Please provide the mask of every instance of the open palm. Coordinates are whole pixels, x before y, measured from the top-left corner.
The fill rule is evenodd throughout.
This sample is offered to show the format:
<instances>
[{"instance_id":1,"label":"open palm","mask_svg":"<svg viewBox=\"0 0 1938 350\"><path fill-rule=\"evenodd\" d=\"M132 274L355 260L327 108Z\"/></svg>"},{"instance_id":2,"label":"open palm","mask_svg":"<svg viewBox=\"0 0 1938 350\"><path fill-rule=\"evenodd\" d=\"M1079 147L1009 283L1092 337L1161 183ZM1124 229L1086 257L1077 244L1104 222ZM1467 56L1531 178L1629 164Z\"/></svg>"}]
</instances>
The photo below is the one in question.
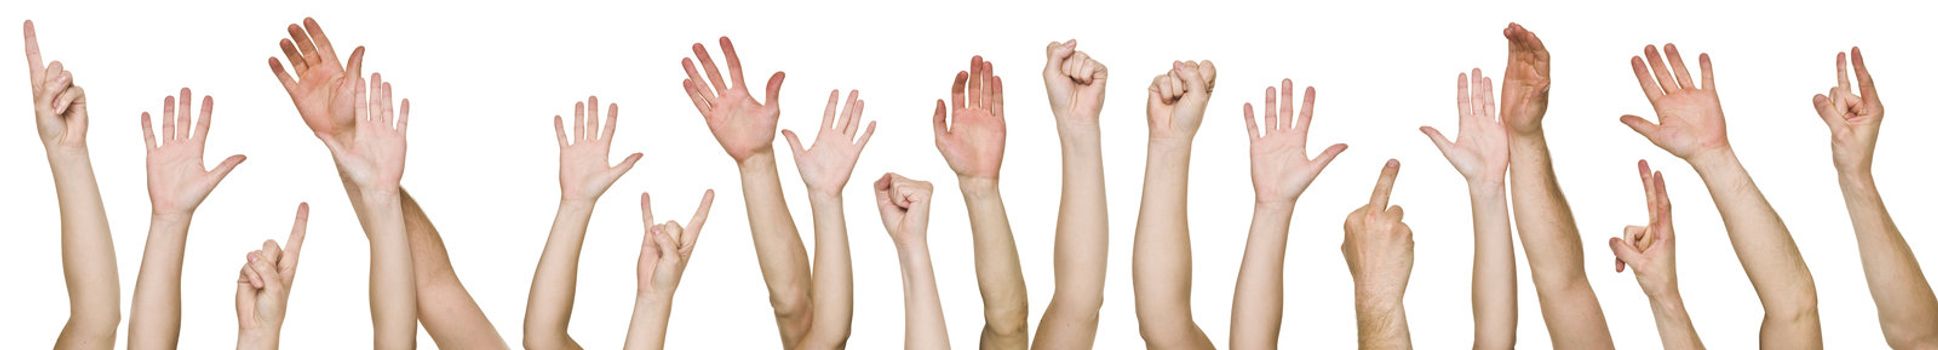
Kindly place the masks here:
<instances>
[{"instance_id":1,"label":"open palm","mask_svg":"<svg viewBox=\"0 0 1938 350\"><path fill-rule=\"evenodd\" d=\"M858 157L875 130L875 122L871 121L857 139L856 134L865 103L858 98L858 91L851 91L838 120L835 108L839 105L839 90L831 91L818 134L811 148L804 148L795 133L790 130L782 131L792 149L799 172L810 192L838 195L849 179Z\"/></svg>"},{"instance_id":2,"label":"open palm","mask_svg":"<svg viewBox=\"0 0 1938 350\"><path fill-rule=\"evenodd\" d=\"M404 98L400 108L393 113L391 102L391 87L382 81L380 74L373 73L367 90L359 83L353 93L353 100L358 102L355 107L357 118L354 141L345 144L328 138L324 140L335 155L340 168L359 188L380 193L394 193L400 189L399 182L403 173L406 150L405 136L409 119L409 100Z\"/></svg>"},{"instance_id":3,"label":"open palm","mask_svg":"<svg viewBox=\"0 0 1938 350\"><path fill-rule=\"evenodd\" d=\"M1506 128L1496 116L1492 86L1492 80L1481 75L1481 71L1476 67L1471 77L1464 73L1460 75L1457 90L1457 105L1459 109L1459 134L1456 140L1450 142L1436 129L1430 126L1423 126L1421 130L1462 175L1471 183L1500 184L1503 180L1508 164L1508 149Z\"/></svg>"},{"instance_id":4,"label":"open palm","mask_svg":"<svg viewBox=\"0 0 1938 350\"><path fill-rule=\"evenodd\" d=\"M153 213L160 215L189 215L226 175L246 158L241 155L232 155L212 169L204 169L203 152L212 112L212 97L204 97L199 120L192 122L189 116L191 91L183 87L179 100L173 96L165 98L161 134L156 134L149 114L144 112L141 118L147 152L147 178Z\"/></svg>"},{"instance_id":5,"label":"open palm","mask_svg":"<svg viewBox=\"0 0 1938 350\"><path fill-rule=\"evenodd\" d=\"M1255 119L1252 105L1248 103L1244 106L1244 115L1250 142L1251 172L1258 202L1289 202L1296 199L1334 158L1348 147L1344 143L1331 145L1316 157L1308 159L1306 155L1306 143L1317 91L1309 87L1305 90L1303 107L1294 115L1292 89L1292 81L1284 79L1279 89L1268 87L1263 107L1265 124L1261 127Z\"/></svg>"},{"instance_id":6,"label":"open palm","mask_svg":"<svg viewBox=\"0 0 1938 350\"><path fill-rule=\"evenodd\" d=\"M351 98L360 76L364 48L359 46L350 55L347 68L339 60L329 39L314 19L305 17L302 27L292 23L288 27L289 37L280 42L281 50L288 59L288 66L296 72L295 76L290 75L282 62L273 57L269 59L269 65L291 98L305 122L319 138L333 138L335 142L348 143L355 134L356 117L355 108L361 101Z\"/></svg>"},{"instance_id":7,"label":"open palm","mask_svg":"<svg viewBox=\"0 0 1938 350\"><path fill-rule=\"evenodd\" d=\"M993 74L993 65L977 56L972 59L970 71L958 73L951 91L954 119L949 120L944 103L938 99L933 120L936 146L952 169L961 177L992 179L998 177L1004 154L1006 131L1003 109L1001 80Z\"/></svg>"},{"instance_id":8,"label":"open palm","mask_svg":"<svg viewBox=\"0 0 1938 350\"><path fill-rule=\"evenodd\" d=\"M1648 64L1640 57L1632 58L1631 63L1639 83L1659 116L1655 124L1634 115L1625 115L1620 120L1663 149L1681 158L1689 159L1728 149L1724 117L1716 91L1709 57L1705 53L1699 57L1702 73L1702 85L1698 87L1674 45L1669 43L1665 48L1669 57L1668 65L1664 65L1662 57L1651 44L1645 48ZM1677 73L1671 76L1670 65Z\"/></svg>"},{"instance_id":9,"label":"open palm","mask_svg":"<svg viewBox=\"0 0 1938 350\"><path fill-rule=\"evenodd\" d=\"M745 83L739 59L731 41L724 36L720 40L720 46L725 56L732 81L732 86L724 79L703 45L695 43L693 49L696 57L703 65L707 78L703 79L694 64L694 59L683 59L682 65L689 77L682 84L695 106L702 114L716 139L729 155L738 162L757 154L771 151L779 114L778 97L784 74L776 71L767 84L766 102L755 101Z\"/></svg>"},{"instance_id":10,"label":"open palm","mask_svg":"<svg viewBox=\"0 0 1938 350\"><path fill-rule=\"evenodd\" d=\"M603 131L600 127L597 97L589 97L587 101L576 105L574 126L569 137L561 116L555 116L555 128L560 148L560 173L561 195L563 200L596 200L621 176L631 169L643 155L636 152L630 155L618 165L608 165L608 158L612 136L616 126L618 108L616 104L609 105Z\"/></svg>"}]
</instances>

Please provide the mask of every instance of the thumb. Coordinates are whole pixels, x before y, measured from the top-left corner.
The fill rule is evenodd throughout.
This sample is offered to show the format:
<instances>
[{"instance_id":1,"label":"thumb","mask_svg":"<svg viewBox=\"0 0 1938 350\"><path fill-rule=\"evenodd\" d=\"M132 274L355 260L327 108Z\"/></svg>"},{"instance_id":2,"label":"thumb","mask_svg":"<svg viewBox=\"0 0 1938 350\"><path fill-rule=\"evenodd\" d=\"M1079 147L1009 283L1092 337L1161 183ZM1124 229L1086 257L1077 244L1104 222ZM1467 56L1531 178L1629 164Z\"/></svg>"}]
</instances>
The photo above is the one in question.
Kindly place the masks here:
<instances>
[{"instance_id":1,"label":"thumb","mask_svg":"<svg viewBox=\"0 0 1938 350\"><path fill-rule=\"evenodd\" d=\"M1452 142L1446 139L1444 135L1435 128L1428 126L1422 126L1420 129L1431 141L1445 157L1451 159Z\"/></svg>"},{"instance_id":2,"label":"thumb","mask_svg":"<svg viewBox=\"0 0 1938 350\"><path fill-rule=\"evenodd\" d=\"M613 169L615 178L626 173L643 157L643 153L635 152L623 160Z\"/></svg>"},{"instance_id":3,"label":"thumb","mask_svg":"<svg viewBox=\"0 0 1938 350\"><path fill-rule=\"evenodd\" d=\"M239 154L228 157L214 168L210 170L213 182L218 183L222 181L233 169L247 159L247 157Z\"/></svg>"},{"instance_id":4,"label":"thumb","mask_svg":"<svg viewBox=\"0 0 1938 350\"><path fill-rule=\"evenodd\" d=\"M1620 118L1620 121L1628 126L1635 131L1651 141L1656 139L1655 135L1659 128L1659 125L1637 116L1633 115L1625 115Z\"/></svg>"},{"instance_id":5,"label":"thumb","mask_svg":"<svg viewBox=\"0 0 1938 350\"><path fill-rule=\"evenodd\" d=\"M1619 238L1611 237L1608 241L1612 251L1616 256L1619 262L1634 262L1639 261L1642 257L1640 252Z\"/></svg>"},{"instance_id":6,"label":"thumb","mask_svg":"<svg viewBox=\"0 0 1938 350\"><path fill-rule=\"evenodd\" d=\"M805 151L796 134L790 130L783 129L782 134L788 142L792 151L793 156L798 160Z\"/></svg>"}]
</instances>

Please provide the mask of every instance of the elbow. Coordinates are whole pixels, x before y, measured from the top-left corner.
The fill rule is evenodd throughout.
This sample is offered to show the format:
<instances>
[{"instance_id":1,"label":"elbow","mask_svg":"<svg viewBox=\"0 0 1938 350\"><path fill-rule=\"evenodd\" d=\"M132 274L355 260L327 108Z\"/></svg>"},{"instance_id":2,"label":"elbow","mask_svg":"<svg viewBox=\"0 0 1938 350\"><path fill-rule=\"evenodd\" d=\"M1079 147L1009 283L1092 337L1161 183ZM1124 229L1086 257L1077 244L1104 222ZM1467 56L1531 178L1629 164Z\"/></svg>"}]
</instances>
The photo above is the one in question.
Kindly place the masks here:
<instances>
[{"instance_id":1,"label":"elbow","mask_svg":"<svg viewBox=\"0 0 1938 350\"><path fill-rule=\"evenodd\" d=\"M1928 320L1924 322L1891 322L1887 321L1883 323L1883 331L1888 345L1894 349L1938 349L1938 328L1929 327L1934 320Z\"/></svg>"},{"instance_id":2,"label":"elbow","mask_svg":"<svg viewBox=\"0 0 1938 350\"><path fill-rule=\"evenodd\" d=\"M1016 303L1011 305L997 306L990 306L984 314L987 321L984 332L997 339L1020 339L1027 336L1028 328L1028 312L1027 303Z\"/></svg>"},{"instance_id":3,"label":"elbow","mask_svg":"<svg viewBox=\"0 0 1938 350\"><path fill-rule=\"evenodd\" d=\"M810 299L805 294L797 293L787 293L785 294L775 294L770 297L770 302L773 307L775 317L783 322L796 321L802 321L803 324L812 314L812 308Z\"/></svg>"},{"instance_id":4,"label":"elbow","mask_svg":"<svg viewBox=\"0 0 1938 350\"><path fill-rule=\"evenodd\" d=\"M87 315L78 315L70 319L64 328L60 343L70 343L77 345L98 344L102 348L110 348L115 342L121 318L118 310Z\"/></svg>"},{"instance_id":5,"label":"elbow","mask_svg":"<svg viewBox=\"0 0 1938 350\"><path fill-rule=\"evenodd\" d=\"M1815 290L1808 290L1792 300L1783 303L1779 305L1766 305L1766 327L1773 325L1784 325L1788 327L1795 327L1808 328L1814 331L1820 329L1818 308Z\"/></svg>"}]
</instances>

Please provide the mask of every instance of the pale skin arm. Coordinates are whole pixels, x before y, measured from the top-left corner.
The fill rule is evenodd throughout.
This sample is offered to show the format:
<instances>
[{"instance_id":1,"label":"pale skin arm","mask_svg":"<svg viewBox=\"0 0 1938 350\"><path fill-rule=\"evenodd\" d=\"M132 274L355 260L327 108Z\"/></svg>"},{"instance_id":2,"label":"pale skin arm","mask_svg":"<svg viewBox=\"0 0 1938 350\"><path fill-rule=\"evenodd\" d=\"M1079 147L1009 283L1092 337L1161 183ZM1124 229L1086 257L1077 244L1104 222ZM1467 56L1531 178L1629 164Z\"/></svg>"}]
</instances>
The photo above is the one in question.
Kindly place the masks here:
<instances>
[{"instance_id":1,"label":"pale skin arm","mask_svg":"<svg viewBox=\"0 0 1938 350\"><path fill-rule=\"evenodd\" d=\"M956 174L968 213L973 238L977 279L984 305L985 326L980 334L984 348L1019 349L1028 347L1028 305L1026 288L1011 228L1000 192L999 175L1004 153L1006 126L1001 78L994 75L992 63L976 56L971 59L969 71L957 73L951 91L951 105L938 99L933 120L936 146ZM918 253L924 270L929 266L926 243L924 239L919 246L903 251L905 277L909 277L909 255Z\"/></svg>"},{"instance_id":2,"label":"pale skin arm","mask_svg":"<svg viewBox=\"0 0 1938 350\"><path fill-rule=\"evenodd\" d=\"M300 203L297 209L294 224L286 242L286 249L272 240L266 240L261 249L251 252L238 276L236 301L238 320L237 349L279 349L280 332L287 307L288 295L293 282L306 230L309 208L307 203Z\"/></svg>"},{"instance_id":3,"label":"pale skin arm","mask_svg":"<svg viewBox=\"0 0 1938 350\"><path fill-rule=\"evenodd\" d=\"M1396 160L1388 160L1384 166L1369 203L1348 215L1344 230L1346 234L1341 249L1354 280L1359 347L1363 349L1411 349L1410 331L1405 313L1403 300L1413 263L1414 244L1411 230L1403 221L1403 209L1396 205L1388 206L1388 201L1401 164Z\"/></svg>"},{"instance_id":4,"label":"pale skin arm","mask_svg":"<svg viewBox=\"0 0 1938 350\"><path fill-rule=\"evenodd\" d=\"M1457 83L1457 106L1459 110L1459 136L1452 142L1432 126L1422 126L1422 131L1468 182L1475 239L1472 297L1476 349L1509 349L1514 347L1517 309L1514 257L1504 182L1507 168L1509 143L1506 126L1497 117L1491 79L1483 76L1477 67L1471 75L1461 74Z\"/></svg>"},{"instance_id":5,"label":"pale skin arm","mask_svg":"<svg viewBox=\"0 0 1938 350\"><path fill-rule=\"evenodd\" d=\"M1659 124L1631 115L1623 116L1620 120L1663 149L1688 161L1704 181L1722 217L1740 262L1743 266L1765 309L1761 339L1763 345L1805 348L1822 348L1822 337L1813 278L1783 222L1756 186L1728 143L1723 113L1718 97L1709 58L1705 53L1698 58L1702 71L1700 88L1683 62L1676 46L1666 45L1668 65L1652 44L1644 48L1648 64L1640 56L1631 58L1631 65L1645 94L1658 113Z\"/></svg>"},{"instance_id":6,"label":"pale skin arm","mask_svg":"<svg viewBox=\"0 0 1938 350\"><path fill-rule=\"evenodd\" d=\"M1075 39L1064 42L1052 42L1046 48L1047 60L1043 71L1048 96L1060 138L1062 163L1062 182L1054 252L1055 286L1052 298L1040 321L1033 345L1037 348L1058 349L1087 349L1094 345L1103 298L1109 236L1100 137L1099 118L1107 77L1106 67L1075 48Z\"/></svg>"},{"instance_id":7,"label":"pale skin arm","mask_svg":"<svg viewBox=\"0 0 1938 350\"><path fill-rule=\"evenodd\" d=\"M1625 229L1623 237L1609 239L1610 248L1617 257L1616 272L1621 272L1625 266L1632 268L1639 284L1649 299L1664 349L1703 349L1680 295L1675 266L1675 234L1672 223L1672 211L1661 172L1651 172L1646 161L1640 161L1638 165L1647 200L1650 221L1646 226L1630 226Z\"/></svg>"},{"instance_id":8,"label":"pale skin arm","mask_svg":"<svg viewBox=\"0 0 1938 350\"><path fill-rule=\"evenodd\" d=\"M1147 110L1150 122L1150 138L1143 195L1133 246L1133 283L1140 333L1149 347L1156 349L1208 349L1213 345L1192 319L1190 304L1191 272L1191 256L1186 215L1186 198L1191 142L1202 120L1205 106L1215 81L1215 70L1209 61L1201 62L1175 62L1170 72L1156 77L1150 88Z\"/></svg>"},{"instance_id":9,"label":"pale skin arm","mask_svg":"<svg viewBox=\"0 0 1938 350\"><path fill-rule=\"evenodd\" d=\"M1830 130L1833 160L1838 171L1839 181L1856 235L1865 273L1887 342L1894 348L1938 348L1938 302L1912 251L1897 228L1884 204L1871 172L1872 159L1884 112L1875 84L1860 50L1853 47L1849 55L1857 77L1857 91L1852 90L1844 52L1839 54L1837 60L1838 84L1826 95L1815 95L1813 102Z\"/></svg>"},{"instance_id":10,"label":"pale skin arm","mask_svg":"<svg viewBox=\"0 0 1938 350\"><path fill-rule=\"evenodd\" d=\"M174 348L179 338L180 328L180 278L189 225L194 210L229 172L245 158L240 155L231 156L213 169L203 169L203 151L207 136L213 105L213 98L204 96L198 120L191 120L191 91L183 87L179 100L173 95L164 99L160 135L156 134L149 114L143 112L141 120L147 153L147 180L152 205L151 225L137 282L129 327L129 348Z\"/></svg>"},{"instance_id":11,"label":"pale skin arm","mask_svg":"<svg viewBox=\"0 0 1938 350\"><path fill-rule=\"evenodd\" d=\"M60 213L62 262L70 309L69 318L56 341L55 348L109 349L113 347L121 317L119 283L113 244L85 140L88 119L85 94L82 88L74 83L72 74L58 61L43 65L34 24L31 20L23 22L23 32L37 127L47 154Z\"/></svg>"},{"instance_id":12,"label":"pale skin arm","mask_svg":"<svg viewBox=\"0 0 1938 350\"><path fill-rule=\"evenodd\" d=\"M926 236L933 186L928 182L909 179L889 172L872 184L884 226L896 246L902 273L905 308L905 349L949 349L948 336L930 259ZM1005 348L1006 344L990 344L985 337L984 348Z\"/></svg>"},{"instance_id":13,"label":"pale skin arm","mask_svg":"<svg viewBox=\"0 0 1938 350\"><path fill-rule=\"evenodd\" d=\"M721 146L738 165L743 195L756 253L773 309L784 348L796 348L813 323L814 307L810 292L811 276L808 257L782 193L773 146L779 111L779 91L785 76L783 72L775 72L767 83L765 103L755 101L745 82L740 62L730 40L722 36L720 43L733 84L730 88L703 46L695 42L693 48L695 58L683 59L682 64L688 76L682 85ZM706 70L705 78L695 66L696 58Z\"/></svg>"},{"instance_id":14,"label":"pale skin arm","mask_svg":"<svg viewBox=\"0 0 1938 350\"><path fill-rule=\"evenodd\" d=\"M354 126L355 142L348 144L325 138L326 146L330 149L340 170L362 190L353 200L362 203L357 214L370 242L370 296L373 327L373 349L407 349L415 347L417 320L416 292L409 240L406 236L399 181L403 173L410 100L405 99L397 110L391 107L391 87L377 74L371 74L367 91L359 79L353 82L356 86L351 95L357 119Z\"/></svg>"},{"instance_id":15,"label":"pale skin arm","mask_svg":"<svg viewBox=\"0 0 1938 350\"><path fill-rule=\"evenodd\" d=\"M876 124L871 121L865 131L858 129L865 103L858 98L858 91L851 90L844 108L837 114L839 90L831 91L818 134L812 147L803 147L798 137L790 129L782 132L789 144L803 181L807 187L814 218L816 246L812 277L813 313L812 326L798 345L803 348L844 348L851 331L853 310L853 287L851 263L841 193L861 152L874 132Z\"/></svg>"},{"instance_id":16,"label":"pale skin arm","mask_svg":"<svg viewBox=\"0 0 1938 350\"><path fill-rule=\"evenodd\" d=\"M652 214L649 194L641 193L642 219L646 226L647 237L643 238L638 268L639 278L639 289L624 348L631 350L658 349L663 348L672 309L673 296L693 251L699 233L707 219L714 194L710 188L704 194L698 209L688 222L690 226L684 229L676 222L670 220L663 223L654 223Z\"/></svg>"},{"instance_id":17,"label":"pale skin arm","mask_svg":"<svg viewBox=\"0 0 1938 350\"><path fill-rule=\"evenodd\" d=\"M1511 24L1503 31L1509 42L1509 60L1502 88L1500 117L1509 130L1509 183L1513 215L1532 274L1543 317L1550 334L1567 335L1550 337L1554 348L1586 349L1608 349L1613 347L1602 310L1584 271L1581 239L1571 211L1557 181L1541 124L1546 111L1550 83L1549 54L1538 37L1518 24Z\"/></svg>"},{"instance_id":18,"label":"pale skin arm","mask_svg":"<svg viewBox=\"0 0 1938 350\"><path fill-rule=\"evenodd\" d=\"M609 105L603 130L599 121L597 97L590 97L575 107L575 119L569 136L562 117L556 115L554 125L560 149L560 171L561 199L554 223L533 279L524 324L524 344L526 348L563 349L581 348L567 332L575 295L579 253L583 246L585 232L595 203L610 185L633 167L642 155L634 152L617 165L609 165L607 160L617 119L618 105Z\"/></svg>"},{"instance_id":19,"label":"pale skin arm","mask_svg":"<svg viewBox=\"0 0 1938 350\"><path fill-rule=\"evenodd\" d=\"M1246 103L1244 116L1250 149L1253 182L1256 196L1253 219L1235 289L1231 320L1230 347L1240 349L1268 349L1277 347L1283 314L1284 260L1290 219L1298 197L1336 156L1347 148L1345 144L1333 144L1311 159L1306 159L1306 143L1317 91L1310 87L1305 90L1303 106L1294 115L1292 81L1285 78L1278 88L1267 87L1263 107L1263 126L1254 116L1251 104Z\"/></svg>"}]
</instances>

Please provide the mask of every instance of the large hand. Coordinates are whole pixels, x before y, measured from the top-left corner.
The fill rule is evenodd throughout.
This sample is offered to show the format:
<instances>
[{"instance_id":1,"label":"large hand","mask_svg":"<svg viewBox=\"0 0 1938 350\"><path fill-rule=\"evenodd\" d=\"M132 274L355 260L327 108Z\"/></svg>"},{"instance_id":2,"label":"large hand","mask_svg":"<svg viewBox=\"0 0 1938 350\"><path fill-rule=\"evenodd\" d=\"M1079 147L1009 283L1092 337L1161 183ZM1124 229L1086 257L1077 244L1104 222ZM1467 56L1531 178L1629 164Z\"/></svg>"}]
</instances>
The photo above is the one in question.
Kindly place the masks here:
<instances>
[{"instance_id":1,"label":"large hand","mask_svg":"<svg viewBox=\"0 0 1938 350\"><path fill-rule=\"evenodd\" d=\"M1150 87L1147 109L1151 139L1188 140L1193 137L1203 119L1203 115L1211 92L1215 84L1216 70L1210 61L1174 61L1173 67L1168 73L1155 77Z\"/></svg>"},{"instance_id":2,"label":"large hand","mask_svg":"<svg viewBox=\"0 0 1938 350\"><path fill-rule=\"evenodd\" d=\"M925 242L933 187L929 182L910 179L894 173L885 173L873 186L882 220L886 230L895 242L903 244L919 242Z\"/></svg>"},{"instance_id":3,"label":"large hand","mask_svg":"<svg viewBox=\"0 0 1938 350\"><path fill-rule=\"evenodd\" d=\"M283 63L274 57L269 58L269 66L291 98L303 120L319 138L345 144L352 143L357 122L356 107L363 100L351 98L361 76L361 69L364 47L358 46L350 55L347 66L340 62L329 39L314 19L305 17L302 27L291 23L287 28L289 38L281 40L280 47L297 75L292 76L286 71Z\"/></svg>"},{"instance_id":4,"label":"large hand","mask_svg":"<svg viewBox=\"0 0 1938 350\"><path fill-rule=\"evenodd\" d=\"M1549 64L1550 56L1543 43L1534 33L1515 23L1511 23L1504 31L1504 35L1509 41L1509 59L1502 88L1501 113L1500 118L1507 128L1517 134L1532 134L1542 131L1541 122L1547 108L1550 84Z\"/></svg>"},{"instance_id":5,"label":"large hand","mask_svg":"<svg viewBox=\"0 0 1938 350\"><path fill-rule=\"evenodd\" d=\"M1413 241L1410 228L1402 222L1403 210L1397 205L1388 207L1387 203L1400 165L1397 160L1389 160L1383 169L1369 204L1350 213L1345 223L1345 238L1341 248L1355 282L1357 291L1362 297L1381 298L1395 301L1404 295L1413 263Z\"/></svg>"},{"instance_id":6,"label":"large hand","mask_svg":"<svg viewBox=\"0 0 1938 350\"><path fill-rule=\"evenodd\" d=\"M791 146L799 172L810 192L823 194L838 195L849 179L859 155L877 126L872 120L857 140L856 133L865 103L858 99L858 91L851 90L846 103L846 108L841 111L841 118L836 119L836 108L839 103L838 89L831 93L818 133L811 148L803 148L796 134L790 130L782 130L783 134Z\"/></svg>"},{"instance_id":7,"label":"large hand","mask_svg":"<svg viewBox=\"0 0 1938 350\"><path fill-rule=\"evenodd\" d=\"M1424 126L1420 129L1463 176L1473 185L1498 185L1503 183L1508 164L1508 148L1507 129L1501 120L1497 118L1492 90L1492 80L1483 76L1479 68L1474 68L1471 80L1468 74L1460 74L1457 90L1457 106L1459 110L1459 133L1455 141L1450 142L1436 129L1430 126Z\"/></svg>"},{"instance_id":8,"label":"large hand","mask_svg":"<svg viewBox=\"0 0 1938 350\"><path fill-rule=\"evenodd\" d=\"M1675 263L1675 243L1671 207L1662 175L1659 171L1652 173L1646 161L1640 161L1638 165L1647 198L1649 217L1648 226L1627 226L1622 238L1609 238L1609 246L1616 256L1616 272L1622 272L1626 266L1633 266L1637 280L1644 292L1653 298L1664 296L1677 291Z\"/></svg>"},{"instance_id":9,"label":"large hand","mask_svg":"<svg viewBox=\"0 0 1938 350\"><path fill-rule=\"evenodd\" d=\"M649 194L643 192L641 197L642 217L647 230L647 237L644 238L638 264L639 292L643 295L670 296L679 283L684 269L691 256L698 236L707 218L714 195L714 191L710 189L705 192L698 208L688 223L688 227L683 228L675 221L669 220L663 223L656 223L653 218Z\"/></svg>"},{"instance_id":10,"label":"large hand","mask_svg":"<svg viewBox=\"0 0 1938 350\"><path fill-rule=\"evenodd\" d=\"M1834 163L1839 171L1849 173L1869 173L1878 134L1884 113L1884 108L1860 50L1854 46L1849 54L1854 64L1861 96L1854 94L1848 77L1845 53L1839 53L1837 60L1838 84L1826 94L1816 95L1813 100L1818 112L1830 129Z\"/></svg>"},{"instance_id":11,"label":"large hand","mask_svg":"<svg viewBox=\"0 0 1938 350\"><path fill-rule=\"evenodd\" d=\"M610 104L603 130L599 129L598 99L594 96L575 106L575 121L571 138L567 135L562 117L555 115L555 128L560 148L560 179L562 200L571 201L594 201L601 195L622 175L631 169L643 155L637 152L631 154L616 166L609 165L607 160L611 144L610 138L615 130L618 108L616 104Z\"/></svg>"},{"instance_id":12,"label":"large hand","mask_svg":"<svg viewBox=\"0 0 1938 350\"><path fill-rule=\"evenodd\" d=\"M1631 64L1640 85L1658 115L1659 123L1653 123L1633 115L1622 115L1621 121L1663 149L1686 160L1692 160L1729 149L1723 112L1716 92L1710 60L1707 54L1700 54L1699 61L1702 71L1702 85L1698 87L1674 44L1665 45L1670 64L1666 65L1653 44L1644 48L1648 61L1647 65L1640 56L1631 58ZM1669 70L1672 66L1676 73L1672 76Z\"/></svg>"},{"instance_id":13,"label":"large hand","mask_svg":"<svg viewBox=\"0 0 1938 350\"><path fill-rule=\"evenodd\" d=\"M1306 159L1306 143L1317 91L1310 87L1305 90L1303 107L1299 110L1295 121L1293 106L1292 81L1285 79L1278 90L1268 86L1263 107L1265 127L1261 131L1250 103L1245 104L1244 116L1250 142L1251 169L1257 200L1261 203L1294 201L1335 157L1348 147L1343 143L1331 145L1314 158Z\"/></svg>"},{"instance_id":14,"label":"large hand","mask_svg":"<svg viewBox=\"0 0 1938 350\"><path fill-rule=\"evenodd\" d=\"M972 59L969 72L959 72L953 84L951 97L954 119L950 121L942 100L938 99L933 120L936 146L947 162L959 177L986 179L998 178L1004 152L1006 130L1003 109L1003 96L1001 79L993 74L993 64L983 60L979 55Z\"/></svg>"},{"instance_id":15,"label":"large hand","mask_svg":"<svg viewBox=\"0 0 1938 350\"><path fill-rule=\"evenodd\" d=\"M247 157L240 155L232 155L212 169L203 169L203 154L212 113L213 97L205 96L202 102L199 119L191 127L190 108L191 91L187 88L182 88L179 99L173 96L164 98L162 133L157 139L149 114L145 112L140 116L147 152L147 179L153 214L159 216L187 216L205 199L219 182Z\"/></svg>"},{"instance_id":16,"label":"large hand","mask_svg":"<svg viewBox=\"0 0 1938 350\"><path fill-rule=\"evenodd\" d=\"M335 155L341 169L359 188L370 193L387 194L398 193L405 163L407 126L409 119L409 100L405 98L393 116L391 89L390 84L382 82L380 74L372 73L367 91L358 78L352 97L356 102L354 110L357 117L353 141L348 143L340 142L332 138L325 138L324 142Z\"/></svg>"},{"instance_id":17,"label":"large hand","mask_svg":"<svg viewBox=\"0 0 1938 350\"><path fill-rule=\"evenodd\" d=\"M766 86L766 103L755 101L745 83L740 62L731 41L723 36L720 40L720 48L724 52L733 84L729 86L727 81L723 79L703 45L695 43L692 48L698 60L702 62L708 79L703 79L695 67L692 59L683 59L682 64L689 77L682 84L696 108L701 112L716 139L729 155L737 161L742 161L757 153L770 152L779 115L778 96L784 76L783 72L775 72Z\"/></svg>"},{"instance_id":18,"label":"large hand","mask_svg":"<svg viewBox=\"0 0 1938 350\"><path fill-rule=\"evenodd\" d=\"M1047 60L1044 69L1044 79L1053 114L1061 126L1079 126L1096 127L1104 99L1107 76L1107 68L1086 53L1076 50L1076 40L1072 39L1065 42L1051 42L1046 49Z\"/></svg>"},{"instance_id":19,"label":"large hand","mask_svg":"<svg viewBox=\"0 0 1938 350\"><path fill-rule=\"evenodd\" d=\"M28 65L37 126L43 143L51 150L57 147L72 149L84 149L87 124L87 114L85 93L82 87L75 85L73 76L58 60L44 67L33 21L29 20L23 23L25 50Z\"/></svg>"},{"instance_id":20,"label":"large hand","mask_svg":"<svg viewBox=\"0 0 1938 350\"><path fill-rule=\"evenodd\" d=\"M289 291L295 277L300 251L306 234L309 206L302 202L297 209L295 221L286 241L287 249L279 248L273 239L264 241L262 249L251 252L247 257L248 261L241 270L237 283L236 306L241 343L248 340L260 340L254 348L274 348L285 315Z\"/></svg>"}]
</instances>

